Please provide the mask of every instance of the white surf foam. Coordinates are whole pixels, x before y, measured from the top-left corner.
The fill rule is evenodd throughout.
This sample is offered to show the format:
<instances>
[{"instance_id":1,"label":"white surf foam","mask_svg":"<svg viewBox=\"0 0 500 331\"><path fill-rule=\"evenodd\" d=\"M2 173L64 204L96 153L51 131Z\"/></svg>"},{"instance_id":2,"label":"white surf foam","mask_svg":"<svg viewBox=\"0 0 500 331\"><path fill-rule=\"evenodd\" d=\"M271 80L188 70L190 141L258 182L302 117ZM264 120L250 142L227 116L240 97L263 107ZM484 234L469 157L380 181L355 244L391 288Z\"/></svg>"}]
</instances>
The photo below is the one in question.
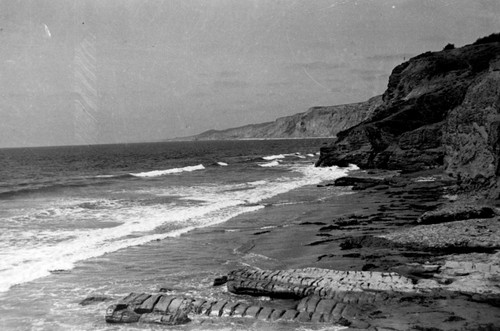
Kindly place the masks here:
<instances>
[{"instance_id":1,"label":"white surf foam","mask_svg":"<svg viewBox=\"0 0 500 331\"><path fill-rule=\"evenodd\" d=\"M20 244L23 240L24 246L2 246L2 258L0 262L0 292L8 290L11 286L31 281L48 275L55 270L68 270L73 268L76 262L110 253L127 247L140 245L154 240L175 237L199 227L203 227L224 222L242 213L254 211L265 207L259 205L255 206L247 206L239 205L242 201L225 201L188 208L156 205L154 206L130 208L114 215L116 222L121 220L122 224L111 228L104 228L84 230L49 231L24 231L24 238L19 238L17 234L12 234L12 240ZM178 229L167 231L163 233L154 233L156 229L171 224L166 228L178 227ZM107 217L112 218L115 210L110 210Z\"/></svg>"},{"instance_id":2,"label":"white surf foam","mask_svg":"<svg viewBox=\"0 0 500 331\"><path fill-rule=\"evenodd\" d=\"M163 170L155 170L147 172L135 173L130 173L130 175L137 177L156 177L165 175L170 174L185 172L188 172L205 169L205 167L201 164L194 166L188 166L180 168L176 168Z\"/></svg>"},{"instance_id":3,"label":"white surf foam","mask_svg":"<svg viewBox=\"0 0 500 331\"><path fill-rule=\"evenodd\" d=\"M262 157L262 159L267 161L279 159L284 159L285 157L285 155L281 154L277 155L273 155L267 156Z\"/></svg>"},{"instance_id":4,"label":"white surf foam","mask_svg":"<svg viewBox=\"0 0 500 331\"><path fill-rule=\"evenodd\" d=\"M429 177L419 177L414 180L417 182L432 182L436 181L436 178L432 176L427 176Z\"/></svg>"},{"instance_id":5,"label":"white surf foam","mask_svg":"<svg viewBox=\"0 0 500 331\"><path fill-rule=\"evenodd\" d=\"M273 161L272 161L268 163L265 163L257 164L261 167L273 167L278 166L280 165L279 161L275 160Z\"/></svg>"},{"instance_id":6,"label":"white surf foam","mask_svg":"<svg viewBox=\"0 0 500 331\"><path fill-rule=\"evenodd\" d=\"M255 186L259 185L263 185L268 183L268 181L264 180L259 180L257 181L249 182L246 184Z\"/></svg>"},{"instance_id":7,"label":"white surf foam","mask_svg":"<svg viewBox=\"0 0 500 331\"><path fill-rule=\"evenodd\" d=\"M360 170L360 169L357 165L353 164L349 164L347 168L348 171L353 171Z\"/></svg>"},{"instance_id":8,"label":"white surf foam","mask_svg":"<svg viewBox=\"0 0 500 331\"><path fill-rule=\"evenodd\" d=\"M277 226L264 226L259 228L262 230L269 229L277 228Z\"/></svg>"},{"instance_id":9,"label":"white surf foam","mask_svg":"<svg viewBox=\"0 0 500 331\"><path fill-rule=\"evenodd\" d=\"M27 230L19 227L8 234L3 233L2 242L10 244L2 246L2 259L0 259L0 291L6 291L13 285L31 281L50 274L50 270L67 270L73 268L76 262L99 256L128 247L144 244L154 240L177 236L197 228L225 222L238 215L264 208L260 203L264 200L306 185L314 185L327 180L332 180L344 175L356 167L342 168L316 168L311 165L296 164L289 169L304 176L286 176L278 178L231 185L221 185L185 187L178 191L186 200L199 200L193 205L160 204L146 205L127 203L108 203L104 200L75 203L78 212L72 216L76 220L95 218L117 223L114 227L55 230L50 231L44 228ZM47 221L53 217L68 218L72 213L47 213ZM253 189L236 191L224 190L236 185L247 185Z\"/></svg>"}]
</instances>

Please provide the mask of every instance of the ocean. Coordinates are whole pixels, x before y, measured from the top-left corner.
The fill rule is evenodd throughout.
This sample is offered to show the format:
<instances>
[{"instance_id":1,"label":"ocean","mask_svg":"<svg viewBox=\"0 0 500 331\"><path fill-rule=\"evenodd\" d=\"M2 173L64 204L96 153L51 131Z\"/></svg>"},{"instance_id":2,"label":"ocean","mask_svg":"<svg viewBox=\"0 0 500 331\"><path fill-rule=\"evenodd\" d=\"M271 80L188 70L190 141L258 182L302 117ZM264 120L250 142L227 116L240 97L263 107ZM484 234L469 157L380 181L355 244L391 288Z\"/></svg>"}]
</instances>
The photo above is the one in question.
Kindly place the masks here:
<instances>
[{"instance_id":1,"label":"ocean","mask_svg":"<svg viewBox=\"0 0 500 331\"><path fill-rule=\"evenodd\" d=\"M82 307L79 302L88 296L99 295L117 299L131 291L151 292L163 287L176 293L186 292L195 295L216 296L219 290L211 287L212 278L231 269L247 265L266 266L266 256L247 254L230 239L244 228L262 229L282 227L295 220L293 206L309 203L318 203L328 195L341 194L334 190L316 191L316 185L345 175L349 168L314 168L319 147L331 139L172 142L110 145L0 149L0 330L148 330L157 327L149 325L106 325L103 314L110 301ZM237 326L228 322L213 328L229 330L251 328L251 324ZM206 328L198 325L179 327L183 330Z\"/></svg>"}]
</instances>

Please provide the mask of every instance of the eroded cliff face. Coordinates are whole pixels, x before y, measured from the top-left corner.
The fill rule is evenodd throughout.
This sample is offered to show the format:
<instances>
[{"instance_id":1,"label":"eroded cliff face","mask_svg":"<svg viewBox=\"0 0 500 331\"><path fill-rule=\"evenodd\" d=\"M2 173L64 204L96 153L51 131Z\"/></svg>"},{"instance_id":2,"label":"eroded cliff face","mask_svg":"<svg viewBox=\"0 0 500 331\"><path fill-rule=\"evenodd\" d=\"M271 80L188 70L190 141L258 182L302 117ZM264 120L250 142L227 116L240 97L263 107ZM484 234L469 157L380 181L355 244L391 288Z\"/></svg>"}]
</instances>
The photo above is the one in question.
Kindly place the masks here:
<instances>
[{"instance_id":1,"label":"eroded cliff face","mask_svg":"<svg viewBox=\"0 0 500 331\"><path fill-rule=\"evenodd\" d=\"M321 166L355 164L363 168L376 168L399 169L406 171L415 171L443 166L451 174L458 177L464 182L492 185L498 185L499 168L500 90L500 42L494 42L483 44L465 46L461 48L436 52L428 52L413 58L395 68L390 76L387 90L383 96L383 102L367 120L338 134L338 140L332 145L321 149L321 156L316 165Z\"/></svg>"},{"instance_id":2,"label":"eroded cliff face","mask_svg":"<svg viewBox=\"0 0 500 331\"><path fill-rule=\"evenodd\" d=\"M211 130L192 137L184 138L191 140L214 140L237 139L266 138L296 138L319 137L335 137L337 133L361 122L369 117L373 112L382 102L382 96L377 96L372 98L365 102L342 105L323 107L312 107L308 111L290 116L279 118L273 122L255 124L223 130Z\"/></svg>"},{"instance_id":3,"label":"eroded cliff face","mask_svg":"<svg viewBox=\"0 0 500 331\"><path fill-rule=\"evenodd\" d=\"M500 187L500 165L499 161L500 153L500 57L490 62L489 69L480 76L469 86L462 104L449 112L444 126L443 143L445 150L445 170L458 177L466 186L489 186L493 189L490 194L492 198L499 199Z\"/></svg>"}]
</instances>

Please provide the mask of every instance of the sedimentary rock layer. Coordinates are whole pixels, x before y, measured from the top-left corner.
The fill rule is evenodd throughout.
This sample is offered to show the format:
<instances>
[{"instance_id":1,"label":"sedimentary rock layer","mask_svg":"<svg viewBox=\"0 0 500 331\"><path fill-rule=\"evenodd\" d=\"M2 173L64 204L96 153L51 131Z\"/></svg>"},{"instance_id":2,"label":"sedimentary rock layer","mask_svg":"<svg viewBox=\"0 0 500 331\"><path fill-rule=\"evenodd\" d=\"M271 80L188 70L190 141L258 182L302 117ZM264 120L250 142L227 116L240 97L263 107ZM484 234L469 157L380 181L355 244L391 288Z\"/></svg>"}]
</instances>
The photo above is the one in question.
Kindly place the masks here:
<instances>
[{"instance_id":1,"label":"sedimentary rock layer","mask_svg":"<svg viewBox=\"0 0 500 331\"><path fill-rule=\"evenodd\" d=\"M197 315L201 317L217 317L252 318L264 321L291 321L325 323L344 323L348 320L355 319L361 315L359 309L355 308L354 302L349 302L348 298L339 300L331 299L325 299L315 296L308 297L300 302L296 309L273 308L268 306L252 305L242 302L223 300L217 301L184 297L171 296L160 294L131 293L120 302L111 306L107 310L105 319L109 323L153 323L170 325L183 324L190 321L189 315ZM372 299L365 302L373 302L375 295Z\"/></svg>"},{"instance_id":2,"label":"sedimentary rock layer","mask_svg":"<svg viewBox=\"0 0 500 331\"><path fill-rule=\"evenodd\" d=\"M291 297L303 297L315 295L325 298L335 298L344 293L368 291L380 291L404 293L417 292L411 279L389 272L351 271L343 271L315 268L306 268L304 269L295 269L274 271L266 270L243 269L230 272L228 279L228 290L237 294L264 295L272 297L281 297L285 294Z\"/></svg>"},{"instance_id":3,"label":"sedimentary rock layer","mask_svg":"<svg viewBox=\"0 0 500 331\"><path fill-rule=\"evenodd\" d=\"M330 146L321 148L321 155L317 165L322 166L356 164L363 168L402 169L408 171L412 171L444 166L446 171L457 177L465 186L490 186L491 198L497 198L500 191L500 167L499 163L500 151L500 41L499 42L477 43L459 48L421 54L401 64L394 69L389 79L388 87L383 96L383 103L373 112L372 116L360 124L339 133L337 141Z\"/></svg>"},{"instance_id":4,"label":"sedimentary rock layer","mask_svg":"<svg viewBox=\"0 0 500 331\"><path fill-rule=\"evenodd\" d=\"M319 107L313 107L306 111L306 112L280 118L272 122L257 124L253 124L240 127L223 130L211 130L198 135L178 139L187 140L215 140L257 138L296 138L319 137L335 137L337 133L361 122L369 117L377 106L381 104L382 100L382 96L377 96L372 98L365 102L333 106Z\"/></svg>"},{"instance_id":5,"label":"sedimentary rock layer","mask_svg":"<svg viewBox=\"0 0 500 331\"><path fill-rule=\"evenodd\" d=\"M287 308L266 304L256 304L230 299L210 299L162 294L131 293L107 309L105 318L108 323L152 323L170 325L185 324L194 319L221 318L250 318L262 321L287 321L309 323L324 323L349 326L359 328L368 328L370 324L370 314L374 314L382 307L396 307L406 302L432 302L447 297L454 298L465 293L469 297L474 294L473 300L498 304L500 295L491 280L499 276L500 269L488 263L469 261L458 261L450 258L439 265L422 265L413 267L439 274L437 279L411 279L392 272L348 271L340 271L316 268L284 270L261 270L248 268L232 271L228 276L228 290L236 294L266 296L292 299L295 304L291 307ZM479 274L488 277L479 279Z\"/></svg>"}]
</instances>

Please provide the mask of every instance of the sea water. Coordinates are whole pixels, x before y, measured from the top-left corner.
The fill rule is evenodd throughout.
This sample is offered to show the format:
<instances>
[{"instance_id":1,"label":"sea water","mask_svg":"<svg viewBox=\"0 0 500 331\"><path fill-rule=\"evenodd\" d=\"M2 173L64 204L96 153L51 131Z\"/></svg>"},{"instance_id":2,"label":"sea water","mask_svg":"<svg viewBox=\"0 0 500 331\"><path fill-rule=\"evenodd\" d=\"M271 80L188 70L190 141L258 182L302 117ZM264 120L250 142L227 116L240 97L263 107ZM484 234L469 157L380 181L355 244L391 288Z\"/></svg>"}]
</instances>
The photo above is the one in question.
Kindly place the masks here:
<instances>
[{"instance_id":1,"label":"sea water","mask_svg":"<svg viewBox=\"0 0 500 331\"><path fill-rule=\"evenodd\" d=\"M251 265L252 261L237 254L230 242L221 242L213 232L216 225L228 232L232 231L231 220L268 208L297 204L302 199L318 199L314 194L306 196L292 193L344 175L349 169L314 167L318 148L329 139L174 142L140 144L4 149L0 151L0 330L83 330L148 329L152 326L107 326L102 315L107 303L82 307L77 303L89 295L104 295L117 298L131 291L156 291L162 286L178 291L217 296L206 287L222 265ZM272 217L254 222L249 216L248 224L262 228L277 226ZM244 326L227 324L222 328L237 329Z\"/></svg>"}]
</instances>

